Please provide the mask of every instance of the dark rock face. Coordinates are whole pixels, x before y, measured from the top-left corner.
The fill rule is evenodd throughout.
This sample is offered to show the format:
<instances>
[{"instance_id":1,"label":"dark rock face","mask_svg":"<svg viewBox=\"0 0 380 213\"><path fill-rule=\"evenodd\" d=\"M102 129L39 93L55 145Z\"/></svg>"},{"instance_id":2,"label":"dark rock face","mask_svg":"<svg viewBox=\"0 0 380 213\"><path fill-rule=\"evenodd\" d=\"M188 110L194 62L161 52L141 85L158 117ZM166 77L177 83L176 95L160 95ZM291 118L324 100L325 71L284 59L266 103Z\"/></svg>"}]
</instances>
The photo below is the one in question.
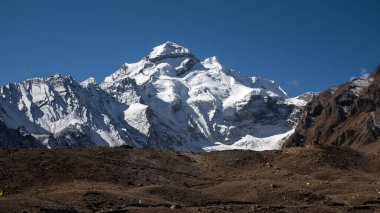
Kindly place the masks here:
<instances>
[{"instance_id":1,"label":"dark rock face","mask_svg":"<svg viewBox=\"0 0 380 213\"><path fill-rule=\"evenodd\" d=\"M17 129L11 129L7 127L6 126L1 118L0 119L0 147L6 147L11 148L15 147L20 148L40 148L44 146L39 142L29 133L22 127L21 127Z\"/></svg>"},{"instance_id":2,"label":"dark rock face","mask_svg":"<svg viewBox=\"0 0 380 213\"><path fill-rule=\"evenodd\" d=\"M352 81L337 87L334 87L322 92L306 105L303 111L301 119L293 135L287 141L284 146L286 147L297 146L306 146L318 144L323 144L349 147L365 151L380 151L380 71L380 66L367 78L357 78Z\"/></svg>"},{"instance_id":3,"label":"dark rock face","mask_svg":"<svg viewBox=\"0 0 380 213\"><path fill-rule=\"evenodd\" d=\"M88 132L92 130L88 129L88 130L82 132L72 125L69 125L68 127L64 129L60 132L56 134L51 134L48 139L50 148L56 148L75 147L95 147L97 146L89 136L84 132Z\"/></svg>"},{"instance_id":4,"label":"dark rock face","mask_svg":"<svg viewBox=\"0 0 380 213\"><path fill-rule=\"evenodd\" d=\"M190 53L183 53L181 54L175 54L165 55L153 58L146 57L145 60L149 61L153 63L156 63L163 60L167 59L171 59L182 58L183 60L183 67L176 69L176 75L179 76L185 73L189 70L200 61L195 56Z\"/></svg>"}]
</instances>

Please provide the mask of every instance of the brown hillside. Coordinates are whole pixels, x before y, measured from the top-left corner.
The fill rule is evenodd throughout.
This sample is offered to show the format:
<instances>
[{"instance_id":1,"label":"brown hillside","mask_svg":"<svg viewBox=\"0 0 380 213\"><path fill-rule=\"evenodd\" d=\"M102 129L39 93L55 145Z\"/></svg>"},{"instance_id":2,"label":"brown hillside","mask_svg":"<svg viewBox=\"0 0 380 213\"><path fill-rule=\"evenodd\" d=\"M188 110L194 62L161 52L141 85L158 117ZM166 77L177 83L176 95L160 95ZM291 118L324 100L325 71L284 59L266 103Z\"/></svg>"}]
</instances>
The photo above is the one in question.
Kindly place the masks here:
<instances>
[{"instance_id":1,"label":"brown hillside","mask_svg":"<svg viewBox=\"0 0 380 213\"><path fill-rule=\"evenodd\" d=\"M0 190L4 192L0 199L0 212L169 212L232 212L338 212L355 211L372 212L380 209L380 157L373 155L363 155L353 150L330 147L296 148L288 148L281 151L266 151L262 152L246 151L226 151L196 154L144 149L110 148L56 149L52 150L34 149L0 149Z\"/></svg>"}]
</instances>

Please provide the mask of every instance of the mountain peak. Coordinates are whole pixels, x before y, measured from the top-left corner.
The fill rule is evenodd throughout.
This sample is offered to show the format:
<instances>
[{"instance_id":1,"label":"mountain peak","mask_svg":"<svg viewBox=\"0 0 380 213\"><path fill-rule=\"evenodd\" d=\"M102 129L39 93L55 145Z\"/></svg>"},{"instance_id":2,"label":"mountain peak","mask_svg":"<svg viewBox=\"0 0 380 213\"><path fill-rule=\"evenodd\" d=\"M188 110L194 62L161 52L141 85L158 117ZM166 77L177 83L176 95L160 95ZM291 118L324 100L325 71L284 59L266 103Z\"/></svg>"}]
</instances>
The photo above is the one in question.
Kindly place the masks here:
<instances>
[{"instance_id":1,"label":"mountain peak","mask_svg":"<svg viewBox=\"0 0 380 213\"><path fill-rule=\"evenodd\" d=\"M210 68L223 69L223 65L220 62L216 56L214 56L206 59L202 62L203 66L207 67L205 68Z\"/></svg>"},{"instance_id":2,"label":"mountain peak","mask_svg":"<svg viewBox=\"0 0 380 213\"><path fill-rule=\"evenodd\" d=\"M166 42L158 46L154 47L152 51L147 57L149 61L157 61L166 58L172 58L181 57L192 56L191 52L186 48L173 42L169 41Z\"/></svg>"},{"instance_id":3,"label":"mountain peak","mask_svg":"<svg viewBox=\"0 0 380 213\"><path fill-rule=\"evenodd\" d=\"M89 78L80 83L80 84L82 87L87 88L93 85L96 85L97 83L94 77L89 77Z\"/></svg>"}]
</instances>

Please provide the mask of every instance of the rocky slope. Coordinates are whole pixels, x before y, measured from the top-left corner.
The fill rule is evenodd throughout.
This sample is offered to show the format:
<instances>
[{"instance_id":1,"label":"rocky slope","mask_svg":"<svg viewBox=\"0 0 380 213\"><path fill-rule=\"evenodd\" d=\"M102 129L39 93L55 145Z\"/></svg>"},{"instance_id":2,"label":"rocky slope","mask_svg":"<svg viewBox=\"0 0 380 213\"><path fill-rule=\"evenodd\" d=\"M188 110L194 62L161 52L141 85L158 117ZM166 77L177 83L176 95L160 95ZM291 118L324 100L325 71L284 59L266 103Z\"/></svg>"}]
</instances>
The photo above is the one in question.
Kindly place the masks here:
<instances>
[{"instance_id":1,"label":"rocky slope","mask_svg":"<svg viewBox=\"0 0 380 213\"><path fill-rule=\"evenodd\" d=\"M374 72L368 77L357 78L340 86L334 87L322 92L306 105L301 119L294 133L285 144L285 146L305 146L319 144L326 144L340 146L345 146L368 152L376 152L380 151L380 66L378 66Z\"/></svg>"},{"instance_id":2,"label":"rocky slope","mask_svg":"<svg viewBox=\"0 0 380 213\"><path fill-rule=\"evenodd\" d=\"M39 144L46 147L78 147L131 145L137 147L149 147L182 150L215 150L239 148L260 150L281 148L281 140L291 134L300 116L300 110L314 94L307 94L292 99L273 81L257 77L248 77L226 68L214 57L200 61L186 48L172 42L167 42L156 47L143 59L135 63L127 63L99 84L92 77L79 84L71 76L65 77L58 75L47 78L30 79L20 83L4 85L0 89L0 115L6 128L15 130L21 128ZM19 142L7 143L8 147L18 147Z\"/></svg>"}]
</instances>

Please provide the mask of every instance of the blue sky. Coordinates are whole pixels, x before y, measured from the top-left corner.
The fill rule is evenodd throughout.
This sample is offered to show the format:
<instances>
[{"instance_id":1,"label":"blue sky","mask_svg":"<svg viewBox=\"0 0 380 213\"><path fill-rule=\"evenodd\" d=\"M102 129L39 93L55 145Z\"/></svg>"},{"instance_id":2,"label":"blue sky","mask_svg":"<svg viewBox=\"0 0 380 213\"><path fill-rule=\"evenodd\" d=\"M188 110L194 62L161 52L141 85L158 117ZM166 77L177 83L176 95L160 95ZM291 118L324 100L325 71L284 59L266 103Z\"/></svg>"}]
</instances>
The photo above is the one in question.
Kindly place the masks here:
<instances>
[{"instance_id":1,"label":"blue sky","mask_svg":"<svg viewBox=\"0 0 380 213\"><path fill-rule=\"evenodd\" d=\"M258 76L275 80L291 95L297 95L306 91L320 91L349 80L353 76L357 76L373 70L380 60L380 0L242 0L238 1L202 0L183 1L177 0L140 0L132 1L122 0L102 1L66 0L62 1L40 0L0 0L0 84L20 81L33 77L44 77L58 73L65 75L71 75L79 82L93 75L99 82L114 71L124 62L134 62L139 60L150 52L151 48L169 40L180 44L188 48L200 59L216 55L222 63L228 67L250 76Z\"/></svg>"}]
</instances>

